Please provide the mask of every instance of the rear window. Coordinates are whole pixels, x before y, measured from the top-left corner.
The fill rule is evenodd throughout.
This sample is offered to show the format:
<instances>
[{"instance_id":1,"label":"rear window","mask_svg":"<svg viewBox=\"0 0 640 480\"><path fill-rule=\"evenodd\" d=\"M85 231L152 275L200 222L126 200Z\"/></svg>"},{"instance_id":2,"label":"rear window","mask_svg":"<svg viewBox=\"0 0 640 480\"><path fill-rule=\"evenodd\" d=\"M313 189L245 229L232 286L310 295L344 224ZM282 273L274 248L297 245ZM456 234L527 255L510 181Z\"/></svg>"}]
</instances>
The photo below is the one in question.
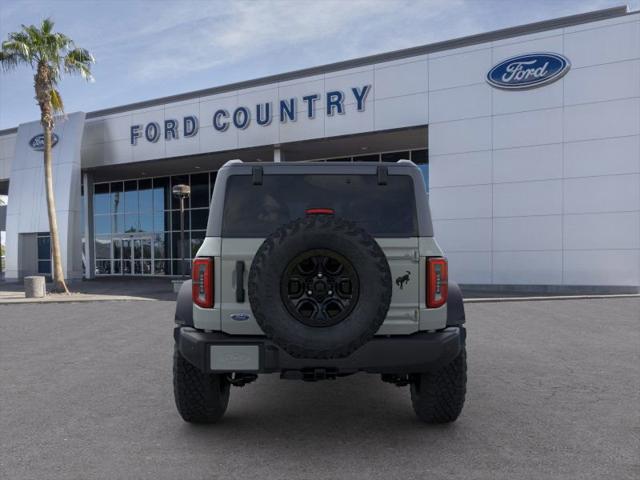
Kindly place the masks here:
<instances>
[{"instance_id":1,"label":"rear window","mask_svg":"<svg viewBox=\"0 0 640 480\"><path fill-rule=\"evenodd\" d=\"M410 237L418 235L417 220L412 178L407 175L390 175L386 185L378 185L376 175L276 175L264 175L262 185L253 185L251 175L231 175L227 181L222 230L222 234L227 237L266 237L279 226L297 218L305 216L305 210L312 208L329 208L334 210L336 215L355 222L371 234L378 237Z\"/></svg>"}]
</instances>

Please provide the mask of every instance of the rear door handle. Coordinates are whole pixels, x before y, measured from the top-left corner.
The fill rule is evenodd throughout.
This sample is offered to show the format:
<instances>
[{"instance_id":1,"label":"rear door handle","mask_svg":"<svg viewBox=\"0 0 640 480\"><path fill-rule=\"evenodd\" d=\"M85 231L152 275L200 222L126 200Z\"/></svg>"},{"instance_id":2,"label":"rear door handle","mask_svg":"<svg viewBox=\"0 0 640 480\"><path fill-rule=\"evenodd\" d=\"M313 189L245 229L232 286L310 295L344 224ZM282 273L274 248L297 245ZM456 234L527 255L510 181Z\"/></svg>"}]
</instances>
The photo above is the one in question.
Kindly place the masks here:
<instances>
[{"instance_id":1,"label":"rear door handle","mask_svg":"<svg viewBox=\"0 0 640 480\"><path fill-rule=\"evenodd\" d=\"M245 265L244 261L236 261L236 301L239 303L244 303L245 299L244 281L244 277Z\"/></svg>"}]
</instances>

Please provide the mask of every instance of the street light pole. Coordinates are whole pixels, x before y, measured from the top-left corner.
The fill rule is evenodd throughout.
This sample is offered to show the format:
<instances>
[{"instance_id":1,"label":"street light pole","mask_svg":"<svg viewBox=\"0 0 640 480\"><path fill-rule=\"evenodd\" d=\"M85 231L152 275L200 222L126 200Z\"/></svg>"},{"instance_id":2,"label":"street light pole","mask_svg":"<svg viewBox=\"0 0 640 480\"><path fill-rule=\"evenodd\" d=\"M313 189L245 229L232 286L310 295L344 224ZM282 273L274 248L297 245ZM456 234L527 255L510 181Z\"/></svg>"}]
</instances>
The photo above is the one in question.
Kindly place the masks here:
<instances>
[{"instance_id":1,"label":"street light pole","mask_svg":"<svg viewBox=\"0 0 640 480\"><path fill-rule=\"evenodd\" d=\"M172 190L173 195L180 200L180 251L179 253L181 258L180 262L179 275L183 277L185 276L185 257L184 246L185 240L184 217L184 202L190 195L190 188L188 185L180 184L174 186Z\"/></svg>"}]
</instances>

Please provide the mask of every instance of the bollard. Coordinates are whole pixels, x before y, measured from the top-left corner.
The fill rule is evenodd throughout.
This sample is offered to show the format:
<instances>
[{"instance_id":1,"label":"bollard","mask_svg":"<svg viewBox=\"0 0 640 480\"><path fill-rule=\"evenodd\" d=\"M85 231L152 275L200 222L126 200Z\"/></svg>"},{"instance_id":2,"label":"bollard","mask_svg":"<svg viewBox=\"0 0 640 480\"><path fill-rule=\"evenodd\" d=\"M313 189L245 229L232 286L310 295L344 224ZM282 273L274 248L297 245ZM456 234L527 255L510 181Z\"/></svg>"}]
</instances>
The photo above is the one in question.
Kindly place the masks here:
<instances>
[{"instance_id":1,"label":"bollard","mask_svg":"<svg viewBox=\"0 0 640 480\"><path fill-rule=\"evenodd\" d=\"M42 298L46 296L45 280L45 276L28 276L24 278L25 298Z\"/></svg>"}]
</instances>

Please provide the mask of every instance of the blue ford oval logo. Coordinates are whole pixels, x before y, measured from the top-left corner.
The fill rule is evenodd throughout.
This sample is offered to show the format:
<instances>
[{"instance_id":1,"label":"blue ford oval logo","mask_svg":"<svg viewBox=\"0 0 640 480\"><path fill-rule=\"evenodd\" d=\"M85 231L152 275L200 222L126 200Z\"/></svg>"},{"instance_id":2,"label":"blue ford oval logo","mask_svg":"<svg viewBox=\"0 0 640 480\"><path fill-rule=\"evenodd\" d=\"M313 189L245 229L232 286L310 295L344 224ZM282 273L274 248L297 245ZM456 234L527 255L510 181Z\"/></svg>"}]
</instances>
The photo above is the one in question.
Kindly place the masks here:
<instances>
[{"instance_id":1,"label":"blue ford oval logo","mask_svg":"<svg viewBox=\"0 0 640 480\"><path fill-rule=\"evenodd\" d=\"M545 85L559 79L567 73L570 68L570 63L568 59L560 54L550 53L534 53L513 57L505 60L493 67L487 74L487 82L496 88L512 90L533 88Z\"/></svg>"},{"instance_id":2,"label":"blue ford oval logo","mask_svg":"<svg viewBox=\"0 0 640 480\"><path fill-rule=\"evenodd\" d=\"M249 319L250 317L250 315L249 314L240 312L241 313L234 313L230 315L231 319L235 320L236 321L245 321Z\"/></svg>"},{"instance_id":3,"label":"blue ford oval logo","mask_svg":"<svg viewBox=\"0 0 640 480\"><path fill-rule=\"evenodd\" d=\"M39 151L44 151L45 145L44 134L38 134L31 138L29 144L34 150ZM52 133L52 145L51 143L52 148L58 143L59 137L54 133Z\"/></svg>"}]
</instances>

